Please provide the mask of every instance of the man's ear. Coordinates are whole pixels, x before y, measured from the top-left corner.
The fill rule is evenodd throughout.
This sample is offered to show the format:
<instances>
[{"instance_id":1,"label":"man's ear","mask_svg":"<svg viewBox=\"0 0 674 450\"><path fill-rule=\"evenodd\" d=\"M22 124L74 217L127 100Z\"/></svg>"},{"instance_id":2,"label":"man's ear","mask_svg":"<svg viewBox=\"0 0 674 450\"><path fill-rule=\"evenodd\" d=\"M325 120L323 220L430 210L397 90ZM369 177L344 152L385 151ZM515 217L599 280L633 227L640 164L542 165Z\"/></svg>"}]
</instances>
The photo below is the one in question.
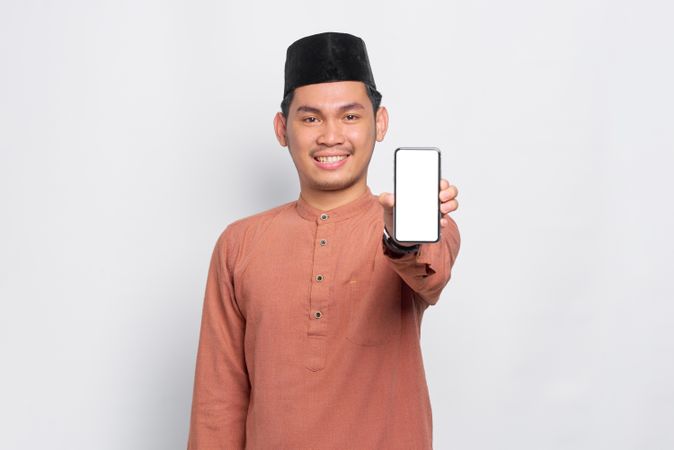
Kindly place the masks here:
<instances>
[{"instance_id":1,"label":"man's ear","mask_svg":"<svg viewBox=\"0 0 674 450\"><path fill-rule=\"evenodd\" d=\"M388 113L385 107L380 106L377 111L375 118L376 134L376 141L380 142L384 139L388 126Z\"/></svg>"},{"instance_id":2,"label":"man's ear","mask_svg":"<svg viewBox=\"0 0 674 450\"><path fill-rule=\"evenodd\" d=\"M279 142L281 146L285 147L287 146L286 127L286 119L281 112L277 112L274 118L274 129L276 137Z\"/></svg>"}]
</instances>

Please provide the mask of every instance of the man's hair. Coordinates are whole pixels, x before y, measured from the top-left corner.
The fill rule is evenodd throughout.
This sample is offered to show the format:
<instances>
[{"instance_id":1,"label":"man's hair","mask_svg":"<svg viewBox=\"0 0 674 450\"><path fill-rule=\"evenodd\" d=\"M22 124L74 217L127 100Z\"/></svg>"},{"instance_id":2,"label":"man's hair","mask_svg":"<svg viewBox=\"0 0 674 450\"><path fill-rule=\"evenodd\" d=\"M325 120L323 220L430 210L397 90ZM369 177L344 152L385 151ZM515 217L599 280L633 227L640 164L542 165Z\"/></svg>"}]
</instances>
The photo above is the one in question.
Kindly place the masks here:
<instances>
[{"instance_id":1,"label":"man's hair","mask_svg":"<svg viewBox=\"0 0 674 450\"><path fill-rule=\"evenodd\" d=\"M367 84L365 84L367 94L372 104L373 108L373 112L376 114L377 111L381 102L382 96L378 91ZM294 89L288 93L282 101L280 106L283 116L287 118L289 111L289 107L293 99L294 95Z\"/></svg>"}]
</instances>

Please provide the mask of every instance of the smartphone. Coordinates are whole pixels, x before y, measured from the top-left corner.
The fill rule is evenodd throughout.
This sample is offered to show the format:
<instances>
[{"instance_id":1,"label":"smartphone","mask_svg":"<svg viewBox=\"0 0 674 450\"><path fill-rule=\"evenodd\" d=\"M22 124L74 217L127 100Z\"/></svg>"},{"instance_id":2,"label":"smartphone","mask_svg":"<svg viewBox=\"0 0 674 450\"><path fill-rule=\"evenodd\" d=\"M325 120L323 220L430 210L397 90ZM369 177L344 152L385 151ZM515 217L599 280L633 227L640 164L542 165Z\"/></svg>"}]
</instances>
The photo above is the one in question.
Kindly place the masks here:
<instances>
[{"instance_id":1,"label":"smartphone","mask_svg":"<svg viewBox=\"0 0 674 450\"><path fill-rule=\"evenodd\" d=\"M440 241L440 221L441 217L439 193L440 189L441 170L440 149L433 147L402 147L396 149L394 153L394 196L393 221L393 238L397 241L403 243L430 243Z\"/></svg>"}]
</instances>

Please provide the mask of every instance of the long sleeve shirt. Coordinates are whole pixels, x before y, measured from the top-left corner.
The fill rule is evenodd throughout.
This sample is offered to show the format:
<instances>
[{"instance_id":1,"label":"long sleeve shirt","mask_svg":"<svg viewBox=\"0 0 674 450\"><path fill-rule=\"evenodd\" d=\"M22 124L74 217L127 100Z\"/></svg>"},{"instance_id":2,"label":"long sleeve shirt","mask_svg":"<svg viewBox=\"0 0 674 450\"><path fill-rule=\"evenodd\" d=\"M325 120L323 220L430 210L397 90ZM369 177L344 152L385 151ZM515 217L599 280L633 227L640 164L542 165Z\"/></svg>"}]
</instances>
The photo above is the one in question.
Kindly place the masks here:
<instances>
[{"instance_id":1,"label":"long sleeve shirt","mask_svg":"<svg viewBox=\"0 0 674 450\"><path fill-rule=\"evenodd\" d=\"M418 252L402 256L391 253L383 243L383 208L369 188L359 198L332 210L320 210L308 204L301 195L294 201L230 223L220 234L214 248L207 277L197 357L187 450L244 449L432 449L432 415L420 344L421 322L425 310L438 301L459 252L460 238L457 225L450 217L438 243L422 243Z\"/></svg>"}]
</instances>

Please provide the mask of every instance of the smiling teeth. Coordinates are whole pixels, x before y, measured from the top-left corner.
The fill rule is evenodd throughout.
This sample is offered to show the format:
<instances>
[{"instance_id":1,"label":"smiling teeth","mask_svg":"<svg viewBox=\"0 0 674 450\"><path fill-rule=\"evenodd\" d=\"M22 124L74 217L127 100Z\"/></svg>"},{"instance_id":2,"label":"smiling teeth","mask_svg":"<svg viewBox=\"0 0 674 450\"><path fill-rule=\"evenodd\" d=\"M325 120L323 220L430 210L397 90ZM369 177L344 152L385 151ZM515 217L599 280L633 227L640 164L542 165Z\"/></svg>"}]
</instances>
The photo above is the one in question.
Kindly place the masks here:
<instances>
[{"instance_id":1,"label":"smiling teeth","mask_svg":"<svg viewBox=\"0 0 674 450\"><path fill-rule=\"evenodd\" d=\"M344 156L338 156L320 157L320 156L316 158L318 160L325 163L326 162L330 163L339 161L344 159L348 156L342 155Z\"/></svg>"}]
</instances>

